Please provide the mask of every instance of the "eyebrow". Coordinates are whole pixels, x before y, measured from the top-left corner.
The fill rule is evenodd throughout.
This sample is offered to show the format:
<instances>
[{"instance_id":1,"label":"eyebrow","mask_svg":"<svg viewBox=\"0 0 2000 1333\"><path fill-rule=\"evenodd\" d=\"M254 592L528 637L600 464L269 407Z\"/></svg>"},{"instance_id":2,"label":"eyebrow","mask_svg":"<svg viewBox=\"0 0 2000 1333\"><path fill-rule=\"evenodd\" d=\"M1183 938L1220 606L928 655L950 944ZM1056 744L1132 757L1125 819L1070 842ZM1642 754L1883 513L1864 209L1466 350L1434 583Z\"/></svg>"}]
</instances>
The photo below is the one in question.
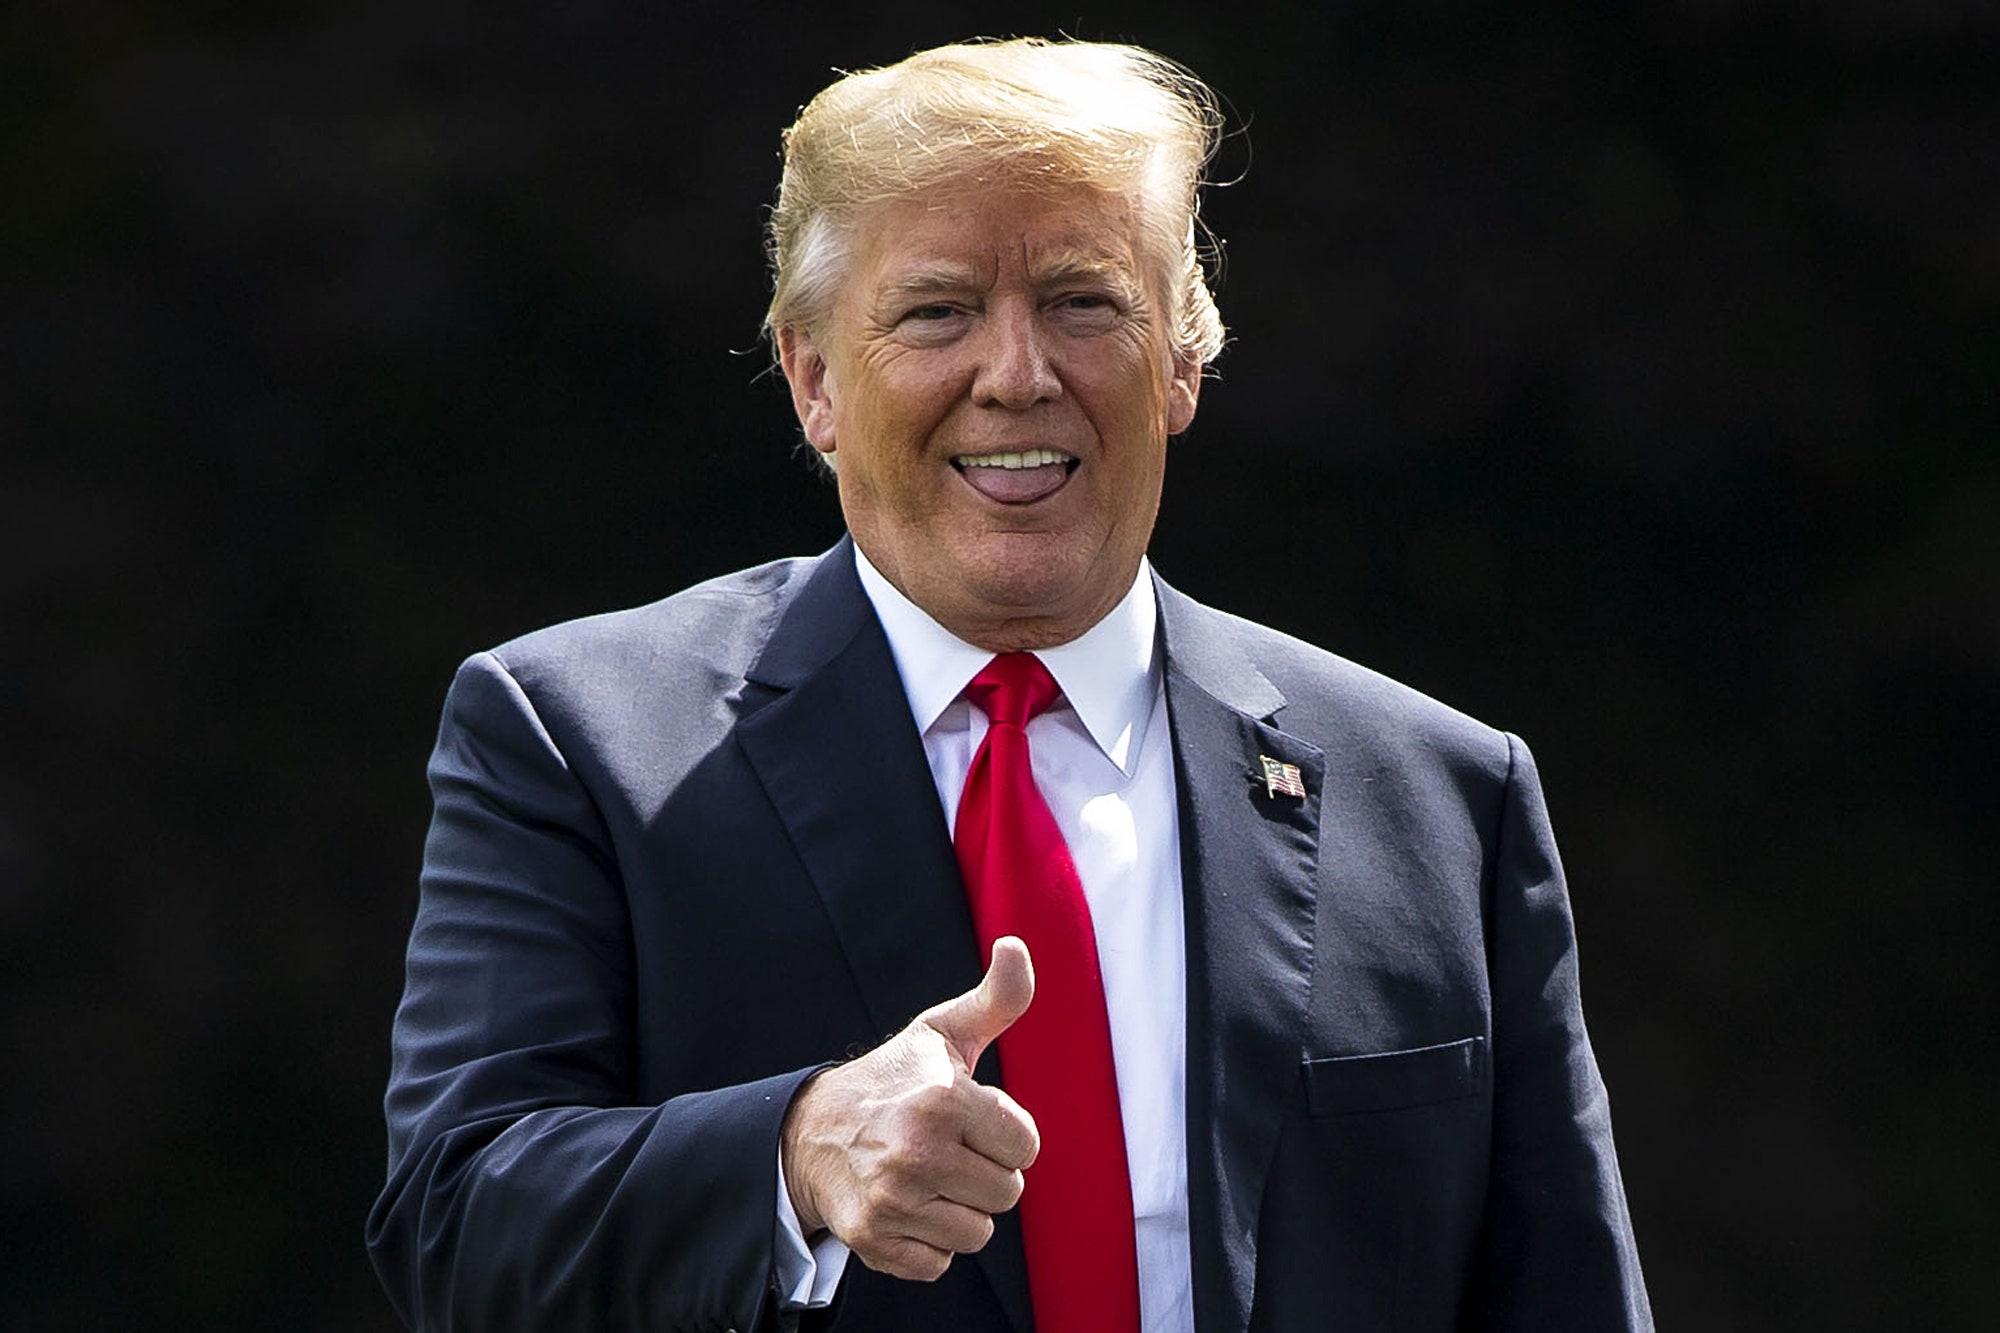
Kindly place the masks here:
<instances>
[{"instance_id":1,"label":"eyebrow","mask_svg":"<svg viewBox=\"0 0 2000 1333\"><path fill-rule=\"evenodd\" d=\"M1130 264L1116 257L1078 250L1054 252L1037 263L1031 275L1033 283L1042 287L1053 287L1081 281L1109 282L1122 291L1130 292L1138 288L1137 275Z\"/></svg>"},{"instance_id":2,"label":"eyebrow","mask_svg":"<svg viewBox=\"0 0 2000 1333\"><path fill-rule=\"evenodd\" d=\"M1130 263L1086 249L1057 249L1037 259L1030 280L1039 288L1057 287L1080 281L1108 282L1123 292L1135 292L1140 285ZM984 285L978 266L942 261L924 264L894 278L880 289L879 295L892 301L953 294Z\"/></svg>"},{"instance_id":3,"label":"eyebrow","mask_svg":"<svg viewBox=\"0 0 2000 1333\"><path fill-rule=\"evenodd\" d=\"M973 267L959 264L939 263L926 265L899 276L881 288L881 294L892 299L929 296L958 292L979 285L978 275Z\"/></svg>"}]
</instances>

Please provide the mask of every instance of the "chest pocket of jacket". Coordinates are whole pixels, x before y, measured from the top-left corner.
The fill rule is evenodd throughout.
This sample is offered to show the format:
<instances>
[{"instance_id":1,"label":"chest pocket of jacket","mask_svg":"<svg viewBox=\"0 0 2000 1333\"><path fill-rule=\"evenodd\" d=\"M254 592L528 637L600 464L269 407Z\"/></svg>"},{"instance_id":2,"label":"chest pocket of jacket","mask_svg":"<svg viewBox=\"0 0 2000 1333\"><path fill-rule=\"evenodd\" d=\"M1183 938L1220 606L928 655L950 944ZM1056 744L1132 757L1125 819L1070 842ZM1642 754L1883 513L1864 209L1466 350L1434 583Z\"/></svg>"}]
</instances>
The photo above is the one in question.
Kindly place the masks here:
<instances>
[{"instance_id":1,"label":"chest pocket of jacket","mask_svg":"<svg viewBox=\"0 0 2000 1333\"><path fill-rule=\"evenodd\" d=\"M1485 1038L1476 1036L1449 1043L1397 1051L1305 1060L1303 1071L1309 1113L1316 1118L1399 1110L1469 1097L1479 1092L1485 1077Z\"/></svg>"}]
</instances>

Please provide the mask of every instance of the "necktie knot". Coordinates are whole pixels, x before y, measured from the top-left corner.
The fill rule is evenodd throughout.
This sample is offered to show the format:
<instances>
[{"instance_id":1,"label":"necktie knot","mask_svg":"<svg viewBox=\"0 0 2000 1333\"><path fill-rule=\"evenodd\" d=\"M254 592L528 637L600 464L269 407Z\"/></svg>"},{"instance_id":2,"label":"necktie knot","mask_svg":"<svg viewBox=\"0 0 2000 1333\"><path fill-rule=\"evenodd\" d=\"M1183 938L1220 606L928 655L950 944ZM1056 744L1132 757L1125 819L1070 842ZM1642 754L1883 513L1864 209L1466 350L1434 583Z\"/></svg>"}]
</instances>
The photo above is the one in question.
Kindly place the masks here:
<instances>
[{"instance_id":1,"label":"necktie knot","mask_svg":"<svg viewBox=\"0 0 2000 1333\"><path fill-rule=\"evenodd\" d=\"M1021 652L997 655L973 678L964 691L966 698L986 715L990 725L1009 725L1023 728L1029 720L1047 709L1061 693L1059 687L1044 665L1032 653Z\"/></svg>"}]
</instances>

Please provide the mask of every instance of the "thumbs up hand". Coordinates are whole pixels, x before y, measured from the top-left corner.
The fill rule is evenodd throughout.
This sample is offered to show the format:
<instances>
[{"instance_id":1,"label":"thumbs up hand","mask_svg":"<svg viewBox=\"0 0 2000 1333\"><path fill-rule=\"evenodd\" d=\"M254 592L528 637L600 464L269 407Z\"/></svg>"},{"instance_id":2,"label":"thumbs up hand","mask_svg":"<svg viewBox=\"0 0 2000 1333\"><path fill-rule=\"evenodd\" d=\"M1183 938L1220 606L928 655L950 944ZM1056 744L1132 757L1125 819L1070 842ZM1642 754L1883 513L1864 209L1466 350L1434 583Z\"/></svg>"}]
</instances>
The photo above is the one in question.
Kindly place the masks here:
<instances>
[{"instance_id":1,"label":"thumbs up hand","mask_svg":"<svg viewBox=\"0 0 2000 1333\"><path fill-rule=\"evenodd\" d=\"M1033 1119L1002 1090L975 1082L970 1073L986 1047L1025 1013L1034 995L1034 976L1026 945L1014 937L996 941L988 970L978 987L928 1009L883 1046L848 1064L828 1069L804 1084L789 1110L780 1139L786 1184L805 1233L828 1230L868 1266L901 1278L933 1280L944 1272L955 1254L978 1251L992 1235L992 1216L1013 1207L1023 1189L1022 1172L1036 1157L1040 1141Z\"/></svg>"}]
</instances>

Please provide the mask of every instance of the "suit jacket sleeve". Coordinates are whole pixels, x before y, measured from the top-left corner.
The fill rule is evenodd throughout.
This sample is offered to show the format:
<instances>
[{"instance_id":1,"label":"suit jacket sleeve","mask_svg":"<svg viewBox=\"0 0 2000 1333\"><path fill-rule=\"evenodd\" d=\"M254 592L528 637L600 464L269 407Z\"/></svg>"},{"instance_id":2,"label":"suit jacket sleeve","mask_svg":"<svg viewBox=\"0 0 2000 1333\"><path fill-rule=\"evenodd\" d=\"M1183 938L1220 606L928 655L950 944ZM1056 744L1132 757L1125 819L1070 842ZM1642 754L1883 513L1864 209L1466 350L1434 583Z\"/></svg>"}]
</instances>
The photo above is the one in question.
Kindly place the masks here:
<instances>
[{"instance_id":1,"label":"suit jacket sleeve","mask_svg":"<svg viewBox=\"0 0 2000 1333\"><path fill-rule=\"evenodd\" d=\"M634 954L621 871L601 814L520 686L496 657L483 653L462 667L450 693L429 774L435 801L386 1098L390 1154L388 1182L368 1220L370 1254L400 1313L412 1329L749 1329L773 1324L772 1261L778 1131L792 1094L811 1069L634 1106Z\"/></svg>"},{"instance_id":2,"label":"suit jacket sleeve","mask_svg":"<svg viewBox=\"0 0 2000 1333\"><path fill-rule=\"evenodd\" d=\"M1493 1012L1493 1141L1481 1259L1473 1293L1483 1329L1537 1331L1651 1330L1652 1323L1613 1145L1608 1101L1585 1030L1579 996L1574 932L1565 884L1535 767L1525 744L1508 735L1510 768L1501 815L1490 899L1489 965Z\"/></svg>"}]
</instances>

